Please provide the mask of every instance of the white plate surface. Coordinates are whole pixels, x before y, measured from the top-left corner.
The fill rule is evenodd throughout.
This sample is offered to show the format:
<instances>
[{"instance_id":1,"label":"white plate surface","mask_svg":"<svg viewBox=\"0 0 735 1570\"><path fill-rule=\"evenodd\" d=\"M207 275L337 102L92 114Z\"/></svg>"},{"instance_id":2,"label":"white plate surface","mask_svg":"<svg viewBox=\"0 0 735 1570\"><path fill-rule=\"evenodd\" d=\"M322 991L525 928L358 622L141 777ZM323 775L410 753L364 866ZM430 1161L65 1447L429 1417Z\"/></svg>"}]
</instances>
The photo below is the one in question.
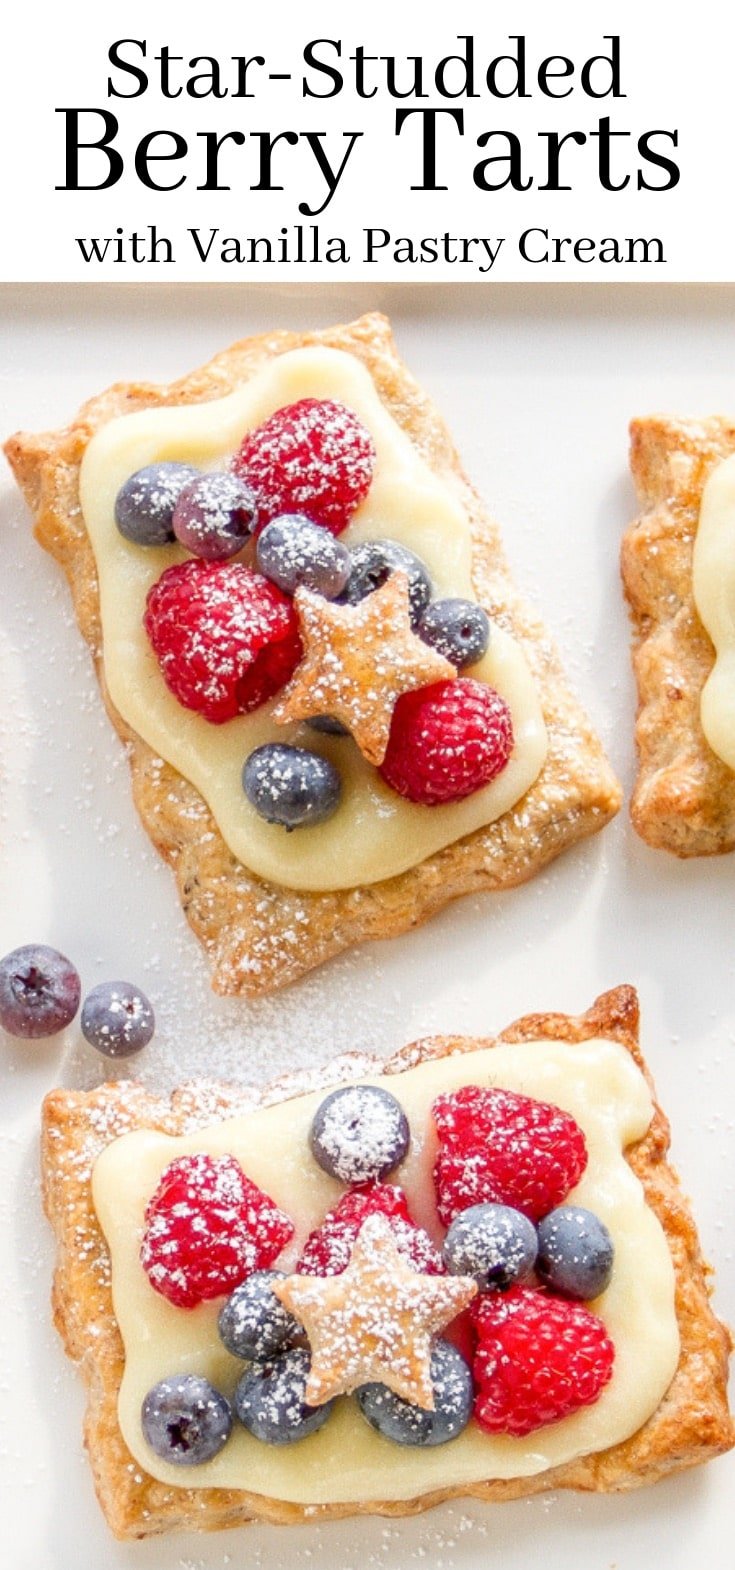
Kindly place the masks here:
<instances>
[{"instance_id":1,"label":"white plate surface","mask_svg":"<svg viewBox=\"0 0 735 1570\"><path fill-rule=\"evenodd\" d=\"M489 1032L532 1009L582 1010L600 990L622 980L637 984L643 1004L643 1044L674 1129L673 1154L693 1200L706 1253L717 1266L717 1307L735 1324L733 1242L735 1039L733 857L684 864L643 847L622 812L617 822L520 891L463 901L411 936L346 957L276 1000L253 1004L214 999L199 948L180 913L170 875L150 847L131 806L125 757L105 717L60 572L32 541L25 510L4 469L0 485L0 953L31 939L52 942L76 958L85 987L115 975L140 980L156 1002L159 1034L137 1066L148 1085L165 1088L197 1073L261 1080L356 1045L387 1052L422 1032ZM633 690L617 561L621 531L635 508L626 465L626 422L635 412L735 413L733 292L724 289L607 287L178 288L128 286L1 289L0 430L43 429L64 421L84 398L116 378L168 379L184 373L237 336L268 328L324 325L378 306L391 313L403 356L446 414L469 472L501 520L514 572L543 614L628 790L633 773ZM619 1497L554 1496L498 1507L459 1503L414 1520L231 1532L122 1545L112 1542L96 1505L81 1441L82 1382L63 1356L47 1313L52 1250L39 1202L36 1135L41 1096L56 1083L88 1087L105 1076L100 1062L72 1029L61 1043L22 1046L0 1039L3 1080L0 1273L5 1348L0 1383L8 1427L0 1442L1 1532L12 1570L128 1570L217 1570L241 1564L288 1570L439 1566L444 1570L526 1570L532 1558L550 1570L687 1570L731 1564L735 1471L730 1457L650 1490Z\"/></svg>"}]
</instances>

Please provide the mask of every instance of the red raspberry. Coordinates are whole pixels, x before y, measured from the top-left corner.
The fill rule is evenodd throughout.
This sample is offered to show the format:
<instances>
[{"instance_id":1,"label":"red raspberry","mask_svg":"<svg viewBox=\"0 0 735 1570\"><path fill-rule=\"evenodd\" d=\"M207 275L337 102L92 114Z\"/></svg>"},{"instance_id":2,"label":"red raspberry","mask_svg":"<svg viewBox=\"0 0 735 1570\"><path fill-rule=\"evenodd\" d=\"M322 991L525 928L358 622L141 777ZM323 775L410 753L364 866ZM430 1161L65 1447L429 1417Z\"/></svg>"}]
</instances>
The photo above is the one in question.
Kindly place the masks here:
<instances>
[{"instance_id":1,"label":"red raspberry","mask_svg":"<svg viewBox=\"0 0 735 1570\"><path fill-rule=\"evenodd\" d=\"M183 706L218 724L254 709L276 693L289 679L303 654L296 614L291 601L271 582L239 562L213 562L191 559L166 569L148 594L144 625L168 687Z\"/></svg>"},{"instance_id":2,"label":"red raspberry","mask_svg":"<svg viewBox=\"0 0 735 1570\"><path fill-rule=\"evenodd\" d=\"M395 704L387 750L380 772L388 785L406 799L429 806L459 800L491 782L506 765L513 747L512 719L507 704L493 688L467 677L437 683L402 694Z\"/></svg>"},{"instance_id":3,"label":"red raspberry","mask_svg":"<svg viewBox=\"0 0 735 1570\"><path fill-rule=\"evenodd\" d=\"M588 1163L584 1133L571 1115L556 1107L507 1090L464 1086L455 1093L439 1095L432 1109L439 1135L440 1148L434 1170L439 1216L447 1227L458 1213L475 1204L489 1202L511 1205L535 1222L562 1202L581 1177Z\"/></svg>"},{"instance_id":4,"label":"red raspberry","mask_svg":"<svg viewBox=\"0 0 735 1570\"><path fill-rule=\"evenodd\" d=\"M376 451L369 432L350 409L335 401L307 398L280 409L256 429L246 435L234 463L235 470L257 497L258 530L280 514L302 514L337 535L344 529L371 486Z\"/></svg>"},{"instance_id":5,"label":"red raspberry","mask_svg":"<svg viewBox=\"0 0 735 1570\"><path fill-rule=\"evenodd\" d=\"M504 1293L490 1293L479 1297L469 1310L479 1339L473 1369L478 1390L474 1413L479 1426L489 1432L500 1432L521 1436L556 1422L580 1408L595 1402L612 1375L615 1350L602 1322L581 1305L528 1287L515 1287Z\"/></svg>"},{"instance_id":6,"label":"red raspberry","mask_svg":"<svg viewBox=\"0 0 735 1570\"><path fill-rule=\"evenodd\" d=\"M228 1294L254 1270L269 1267L294 1234L292 1221L244 1173L233 1156L215 1158L202 1154L179 1157L166 1168L146 1211L140 1258L152 1287L177 1307L192 1308L202 1301Z\"/></svg>"},{"instance_id":7,"label":"red raspberry","mask_svg":"<svg viewBox=\"0 0 735 1570\"><path fill-rule=\"evenodd\" d=\"M321 1225L309 1235L296 1270L300 1273L326 1276L340 1274L347 1266L352 1248L364 1221L371 1215L380 1214L388 1217L399 1250L416 1270L430 1274L443 1273L444 1267L440 1256L426 1233L416 1225L409 1212L406 1197L399 1187L377 1183L345 1192L336 1206L329 1211Z\"/></svg>"}]
</instances>

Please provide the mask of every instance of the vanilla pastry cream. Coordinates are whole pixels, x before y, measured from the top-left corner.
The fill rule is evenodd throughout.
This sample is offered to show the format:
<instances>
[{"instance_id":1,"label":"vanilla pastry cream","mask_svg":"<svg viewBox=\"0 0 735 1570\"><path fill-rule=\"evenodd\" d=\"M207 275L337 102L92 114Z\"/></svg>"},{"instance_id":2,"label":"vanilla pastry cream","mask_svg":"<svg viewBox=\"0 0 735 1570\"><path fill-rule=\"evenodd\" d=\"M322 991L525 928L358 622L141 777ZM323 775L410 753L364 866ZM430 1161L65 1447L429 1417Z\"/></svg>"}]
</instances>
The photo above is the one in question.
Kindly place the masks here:
<instances>
[{"instance_id":1,"label":"vanilla pastry cream","mask_svg":"<svg viewBox=\"0 0 735 1570\"><path fill-rule=\"evenodd\" d=\"M701 699L701 723L707 741L712 749L730 769L735 770L735 455L717 465L710 475L703 490L693 561L693 586L695 603L700 618L713 643L716 654L715 665L703 689Z\"/></svg>"},{"instance_id":2,"label":"vanilla pastry cream","mask_svg":"<svg viewBox=\"0 0 735 1570\"><path fill-rule=\"evenodd\" d=\"M235 1155L245 1171L293 1220L297 1234L276 1263L291 1270L307 1236L344 1191L311 1158L306 1135L325 1090L266 1107L180 1138L142 1130L118 1138L99 1156L93 1172L93 1201L110 1250L113 1305L126 1353L118 1410L121 1432L136 1462L156 1478L172 1486L234 1488L303 1505L409 1499L434 1489L537 1474L581 1455L601 1451L633 1434L657 1408L676 1370L679 1352L672 1263L665 1235L622 1151L646 1133L653 1107L643 1076L621 1045L603 1039L571 1044L556 1041L513 1043L429 1061L385 1080L361 1081L388 1085L408 1115L413 1142L394 1178L406 1192L412 1216L439 1242L443 1232L437 1220L431 1172L437 1144L429 1108L438 1094L467 1084L496 1085L554 1103L573 1114L585 1133L590 1160L571 1198L597 1213L612 1233L616 1258L609 1288L589 1307L602 1318L615 1345L614 1375L596 1403L524 1438L484 1434L473 1421L457 1439L437 1449L420 1450L396 1446L369 1427L352 1398L340 1398L323 1429L290 1447L277 1448L258 1441L235 1422L231 1439L213 1460L184 1472L160 1460L144 1442L140 1419L143 1397L157 1381L172 1374L199 1373L230 1396L244 1366L226 1352L216 1333L220 1300L183 1311L154 1292L138 1259L146 1206L165 1168L176 1156L196 1152Z\"/></svg>"},{"instance_id":3,"label":"vanilla pastry cream","mask_svg":"<svg viewBox=\"0 0 735 1570\"><path fill-rule=\"evenodd\" d=\"M271 716L274 701L218 727L183 707L167 688L142 625L146 594L164 570L187 556L180 547L142 548L127 541L116 528L113 507L118 489L133 472L156 461L177 460L208 468L224 465L238 448L244 434L282 406L307 396L340 400L357 413L373 436L378 457L371 489L341 537L349 546L368 538L390 537L410 547L427 565L437 596L472 598L470 526L452 479L435 476L382 405L367 369L345 351L317 347L292 351L272 360L244 386L222 400L142 411L110 421L89 441L81 467L80 492L83 514L96 559L100 596L106 685L118 714L162 757L196 787L208 805L231 852L249 871L278 885L307 891L349 888L395 876L509 811L529 789L543 766L547 748L546 730L535 684L522 649L512 636L493 624L489 651L468 674L497 688L511 708L515 740L512 756L498 779L463 800L431 808L406 802L387 786L350 739L318 734L301 725L275 726ZM329 757L342 775L343 793L338 810L328 821L290 834L260 818L242 793L242 764L254 748L273 740L296 742Z\"/></svg>"}]
</instances>

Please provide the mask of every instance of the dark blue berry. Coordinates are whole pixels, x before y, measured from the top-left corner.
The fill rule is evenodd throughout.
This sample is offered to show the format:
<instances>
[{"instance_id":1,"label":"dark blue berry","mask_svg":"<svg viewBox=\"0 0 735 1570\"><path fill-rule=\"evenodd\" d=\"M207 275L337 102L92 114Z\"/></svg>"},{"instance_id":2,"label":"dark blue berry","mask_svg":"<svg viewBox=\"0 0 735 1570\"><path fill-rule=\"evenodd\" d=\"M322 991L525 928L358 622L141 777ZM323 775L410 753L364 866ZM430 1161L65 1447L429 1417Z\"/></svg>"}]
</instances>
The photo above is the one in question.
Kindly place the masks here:
<instances>
[{"instance_id":1,"label":"dark blue berry","mask_svg":"<svg viewBox=\"0 0 735 1570\"><path fill-rule=\"evenodd\" d=\"M301 1327L273 1292L273 1281L284 1278L284 1272L263 1270L253 1272L235 1289L220 1311L218 1322L219 1335L228 1351L240 1359L261 1361L271 1357L302 1336Z\"/></svg>"},{"instance_id":2,"label":"dark blue berry","mask_svg":"<svg viewBox=\"0 0 735 1570\"><path fill-rule=\"evenodd\" d=\"M230 1435L232 1426L231 1408L226 1398L203 1377L189 1374L164 1378L150 1390L143 1401L141 1415L143 1433L147 1443L159 1458L174 1465L194 1466L212 1459L223 1447Z\"/></svg>"},{"instance_id":3,"label":"dark blue berry","mask_svg":"<svg viewBox=\"0 0 735 1570\"><path fill-rule=\"evenodd\" d=\"M312 716L306 723L312 729L320 733L338 736L344 736L349 734L348 728L336 716L326 715Z\"/></svg>"},{"instance_id":4,"label":"dark blue berry","mask_svg":"<svg viewBox=\"0 0 735 1570\"><path fill-rule=\"evenodd\" d=\"M351 552L352 562L350 576L340 600L355 605L383 585L394 570L399 569L407 574L409 582L410 617L412 626L416 628L432 595L432 584L423 562L409 549L392 540L371 540L358 545Z\"/></svg>"},{"instance_id":5,"label":"dark blue berry","mask_svg":"<svg viewBox=\"0 0 735 1570\"><path fill-rule=\"evenodd\" d=\"M519 1211L503 1204L483 1203L465 1209L452 1222L444 1239L443 1258L448 1270L454 1274L474 1276L481 1290L504 1290L529 1275L534 1266L538 1246L535 1226Z\"/></svg>"},{"instance_id":6,"label":"dark blue berry","mask_svg":"<svg viewBox=\"0 0 735 1570\"><path fill-rule=\"evenodd\" d=\"M319 1166L332 1176L347 1184L359 1184L385 1178L405 1157L410 1143L410 1131L405 1112L394 1096L382 1088L364 1085L354 1085L335 1090L319 1106L312 1123L309 1138L312 1153Z\"/></svg>"},{"instance_id":7,"label":"dark blue berry","mask_svg":"<svg viewBox=\"0 0 735 1570\"><path fill-rule=\"evenodd\" d=\"M248 541L256 518L256 504L254 496L242 480L227 471L199 475L184 486L179 495L173 513L172 524L175 535L180 544L198 558L211 561L228 559L238 553Z\"/></svg>"},{"instance_id":8,"label":"dark blue berry","mask_svg":"<svg viewBox=\"0 0 735 1570\"><path fill-rule=\"evenodd\" d=\"M604 1291L609 1283L613 1269L614 1249L609 1230L595 1214L579 1206L561 1206L549 1213L538 1225L538 1254L536 1269L539 1278L547 1285L564 1295L578 1299L592 1299Z\"/></svg>"},{"instance_id":9,"label":"dark blue berry","mask_svg":"<svg viewBox=\"0 0 735 1570\"><path fill-rule=\"evenodd\" d=\"M487 651L490 635L490 625L488 616L481 606L473 602L457 598L434 600L424 611L417 629L422 640L440 653L458 669L462 669L479 661Z\"/></svg>"},{"instance_id":10,"label":"dark blue berry","mask_svg":"<svg viewBox=\"0 0 735 1570\"><path fill-rule=\"evenodd\" d=\"M280 517L268 524L259 536L256 551L257 565L261 573L287 593L292 594L300 587L305 587L330 600L335 599L344 588L351 570L350 554L346 547L327 530L305 517L295 514Z\"/></svg>"},{"instance_id":11,"label":"dark blue berry","mask_svg":"<svg viewBox=\"0 0 735 1570\"><path fill-rule=\"evenodd\" d=\"M288 830L321 822L330 817L337 808L341 793L341 780L338 772L329 760L307 750L280 743L267 743L255 750L246 760L242 775L243 789L250 803L267 822L283 826Z\"/></svg>"},{"instance_id":12,"label":"dark blue berry","mask_svg":"<svg viewBox=\"0 0 735 1570\"><path fill-rule=\"evenodd\" d=\"M146 1046L154 1033L155 1025L154 1011L148 999L140 989L127 982L118 981L101 983L90 991L83 1003L80 1023L83 1036L97 1051L110 1058L122 1058L135 1054Z\"/></svg>"},{"instance_id":13,"label":"dark blue berry","mask_svg":"<svg viewBox=\"0 0 735 1570\"><path fill-rule=\"evenodd\" d=\"M193 466L175 462L163 462L150 465L136 472L126 481L118 492L115 503L115 521L120 532L133 543L144 546L162 546L170 543L174 540L173 515L175 506L181 492L187 484L198 477L198 472Z\"/></svg>"},{"instance_id":14,"label":"dark blue berry","mask_svg":"<svg viewBox=\"0 0 735 1570\"><path fill-rule=\"evenodd\" d=\"M458 1349L446 1340L437 1340L431 1354L431 1376L436 1410L428 1411L410 1404L381 1383L370 1383L358 1388L357 1397L361 1409L370 1424L384 1437L400 1445L430 1447L446 1443L457 1437L466 1426L472 1413L473 1401L473 1383L470 1369Z\"/></svg>"},{"instance_id":15,"label":"dark blue berry","mask_svg":"<svg viewBox=\"0 0 735 1570\"><path fill-rule=\"evenodd\" d=\"M66 957L51 947L39 944L28 944L8 953L0 962L0 1025L11 1035L26 1039L37 1039L53 1035L65 1028L77 1014L81 993L80 978L75 968Z\"/></svg>"},{"instance_id":16,"label":"dark blue berry","mask_svg":"<svg viewBox=\"0 0 735 1570\"><path fill-rule=\"evenodd\" d=\"M256 1363L244 1373L236 1388L233 1401L236 1414L243 1426L258 1439L270 1444L280 1446L292 1444L321 1428L331 1413L334 1403L333 1399L318 1407L307 1406L304 1398L310 1365L309 1352L295 1347L264 1363Z\"/></svg>"}]
</instances>

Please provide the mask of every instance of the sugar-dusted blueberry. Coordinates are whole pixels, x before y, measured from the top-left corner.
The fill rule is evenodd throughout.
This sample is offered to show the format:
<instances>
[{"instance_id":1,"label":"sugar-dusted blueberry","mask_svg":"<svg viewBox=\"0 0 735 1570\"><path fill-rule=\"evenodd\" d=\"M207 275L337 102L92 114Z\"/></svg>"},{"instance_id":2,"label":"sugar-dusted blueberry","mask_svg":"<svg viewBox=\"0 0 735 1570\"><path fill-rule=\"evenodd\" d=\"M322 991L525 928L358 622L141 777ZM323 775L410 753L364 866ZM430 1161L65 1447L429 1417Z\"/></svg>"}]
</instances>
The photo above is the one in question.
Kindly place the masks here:
<instances>
[{"instance_id":1,"label":"sugar-dusted blueberry","mask_svg":"<svg viewBox=\"0 0 735 1570\"><path fill-rule=\"evenodd\" d=\"M159 1458L174 1465L194 1466L212 1459L223 1447L230 1435L232 1427L232 1416L229 1401L204 1378L190 1373L165 1378L152 1387L142 1402L141 1421L145 1440Z\"/></svg>"},{"instance_id":2,"label":"sugar-dusted blueberry","mask_svg":"<svg viewBox=\"0 0 735 1570\"><path fill-rule=\"evenodd\" d=\"M529 1275L534 1266L538 1246L536 1230L532 1222L518 1210L506 1205L488 1202L469 1207L456 1216L448 1229L443 1246L443 1258L449 1273L474 1276L481 1290L504 1290Z\"/></svg>"},{"instance_id":3,"label":"sugar-dusted blueberry","mask_svg":"<svg viewBox=\"0 0 735 1570\"><path fill-rule=\"evenodd\" d=\"M54 948L40 944L28 944L13 950L0 960L0 1025L11 1035L26 1039L38 1039L54 1035L70 1024L78 1010L81 994L81 984L77 970L67 958Z\"/></svg>"},{"instance_id":4,"label":"sugar-dusted blueberry","mask_svg":"<svg viewBox=\"0 0 735 1570\"><path fill-rule=\"evenodd\" d=\"M163 546L174 541L173 517L174 509L183 488L198 477L198 471L193 466L176 462L159 462L139 470L129 477L117 493L114 512L116 525L121 534L133 543L143 546Z\"/></svg>"},{"instance_id":5,"label":"sugar-dusted blueberry","mask_svg":"<svg viewBox=\"0 0 735 1570\"><path fill-rule=\"evenodd\" d=\"M431 1357L431 1375L435 1404L433 1412L410 1404L381 1383L370 1383L358 1388L357 1397L360 1408L369 1423L385 1438L406 1446L432 1447L447 1443L457 1437L467 1425L472 1414L473 1398L473 1383L470 1369L459 1350L450 1342L440 1339L434 1345Z\"/></svg>"},{"instance_id":6,"label":"sugar-dusted blueberry","mask_svg":"<svg viewBox=\"0 0 735 1570\"><path fill-rule=\"evenodd\" d=\"M283 1279L284 1273L280 1271L260 1270L252 1273L239 1285L223 1305L218 1318L219 1335L226 1348L235 1356L244 1360L261 1361L270 1358L300 1338L302 1333L300 1325L280 1301L273 1290L273 1280Z\"/></svg>"},{"instance_id":7,"label":"sugar-dusted blueberry","mask_svg":"<svg viewBox=\"0 0 735 1570\"><path fill-rule=\"evenodd\" d=\"M248 541L255 524L257 512L255 498L243 481L230 472L214 472L198 475L183 487L175 504L172 520L173 531L180 544L198 558L213 561L228 559L238 553Z\"/></svg>"},{"instance_id":8,"label":"sugar-dusted blueberry","mask_svg":"<svg viewBox=\"0 0 735 1570\"><path fill-rule=\"evenodd\" d=\"M102 982L92 989L84 1000L80 1021L82 1033L89 1044L102 1054L112 1059L128 1057L143 1049L154 1035L155 1017L151 1003L141 989L127 981Z\"/></svg>"},{"instance_id":9,"label":"sugar-dusted blueberry","mask_svg":"<svg viewBox=\"0 0 735 1570\"><path fill-rule=\"evenodd\" d=\"M482 607L474 602L458 598L448 598L434 601L428 605L421 617L417 630L421 639L439 652L458 669L462 669L479 661L487 651L490 637L490 623L487 614Z\"/></svg>"},{"instance_id":10,"label":"sugar-dusted blueberry","mask_svg":"<svg viewBox=\"0 0 735 1570\"><path fill-rule=\"evenodd\" d=\"M263 1442L278 1446L295 1443L322 1427L330 1415L334 1405L333 1399L318 1407L308 1406L305 1401L305 1390L310 1368L310 1356L305 1348L293 1348L263 1363L254 1363L242 1376L235 1390L233 1402L236 1415L245 1428Z\"/></svg>"},{"instance_id":11,"label":"sugar-dusted blueberry","mask_svg":"<svg viewBox=\"0 0 735 1570\"><path fill-rule=\"evenodd\" d=\"M312 1122L309 1139L313 1156L323 1170L345 1183L355 1185L384 1178L405 1158L410 1142L409 1124L402 1107L394 1096L382 1088L368 1085L353 1085L334 1090L319 1106Z\"/></svg>"},{"instance_id":12,"label":"sugar-dusted blueberry","mask_svg":"<svg viewBox=\"0 0 735 1570\"><path fill-rule=\"evenodd\" d=\"M556 1291L573 1298L587 1300L597 1296L608 1287L613 1268L614 1248L608 1228L594 1213L582 1207L570 1205L557 1207L541 1220L538 1227L538 1256L535 1268L540 1279Z\"/></svg>"},{"instance_id":13,"label":"sugar-dusted blueberry","mask_svg":"<svg viewBox=\"0 0 735 1570\"><path fill-rule=\"evenodd\" d=\"M256 556L259 571L287 593L292 594L300 587L305 587L332 601L344 588L351 570L351 558L348 549L325 528L298 514L289 514L270 522L258 537Z\"/></svg>"},{"instance_id":14,"label":"sugar-dusted blueberry","mask_svg":"<svg viewBox=\"0 0 735 1570\"><path fill-rule=\"evenodd\" d=\"M260 816L270 823L282 826L289 830L321 822L331 816L338 806L341 793L341 781L338 771L330 761L308 750L281 743L266 743L248 756L243 768L242 779L245 795Z\"/></svg>"},{"instance_id":15,"label":"sugar-dusted blueberry","mask_svg":"<svg viewBox=\"0 0 735 1570\"><path fill-rule=\"evenodd\" d=\"M406 573L409 581L410 624L416 628L431 598L432 584L424 563L408 548L392 540L380 539L367 541L355 546L351 553L351 567L350 576L340 599L347 603L356 604L384 585L394 570L399 569Z\"/></svg>"},{"instance_id":16,"label":"sugar-dusted blueberry","mask_svg":"<svg viewBox=\"0 0 735 1570\"><path fill-rule=\"evenodd\" d=\"M319 733L340 736L344 736L349 734L348 728L336 716L328 715L317 715L305 721L308 727Z\"/></svg>"}]
</instances>

